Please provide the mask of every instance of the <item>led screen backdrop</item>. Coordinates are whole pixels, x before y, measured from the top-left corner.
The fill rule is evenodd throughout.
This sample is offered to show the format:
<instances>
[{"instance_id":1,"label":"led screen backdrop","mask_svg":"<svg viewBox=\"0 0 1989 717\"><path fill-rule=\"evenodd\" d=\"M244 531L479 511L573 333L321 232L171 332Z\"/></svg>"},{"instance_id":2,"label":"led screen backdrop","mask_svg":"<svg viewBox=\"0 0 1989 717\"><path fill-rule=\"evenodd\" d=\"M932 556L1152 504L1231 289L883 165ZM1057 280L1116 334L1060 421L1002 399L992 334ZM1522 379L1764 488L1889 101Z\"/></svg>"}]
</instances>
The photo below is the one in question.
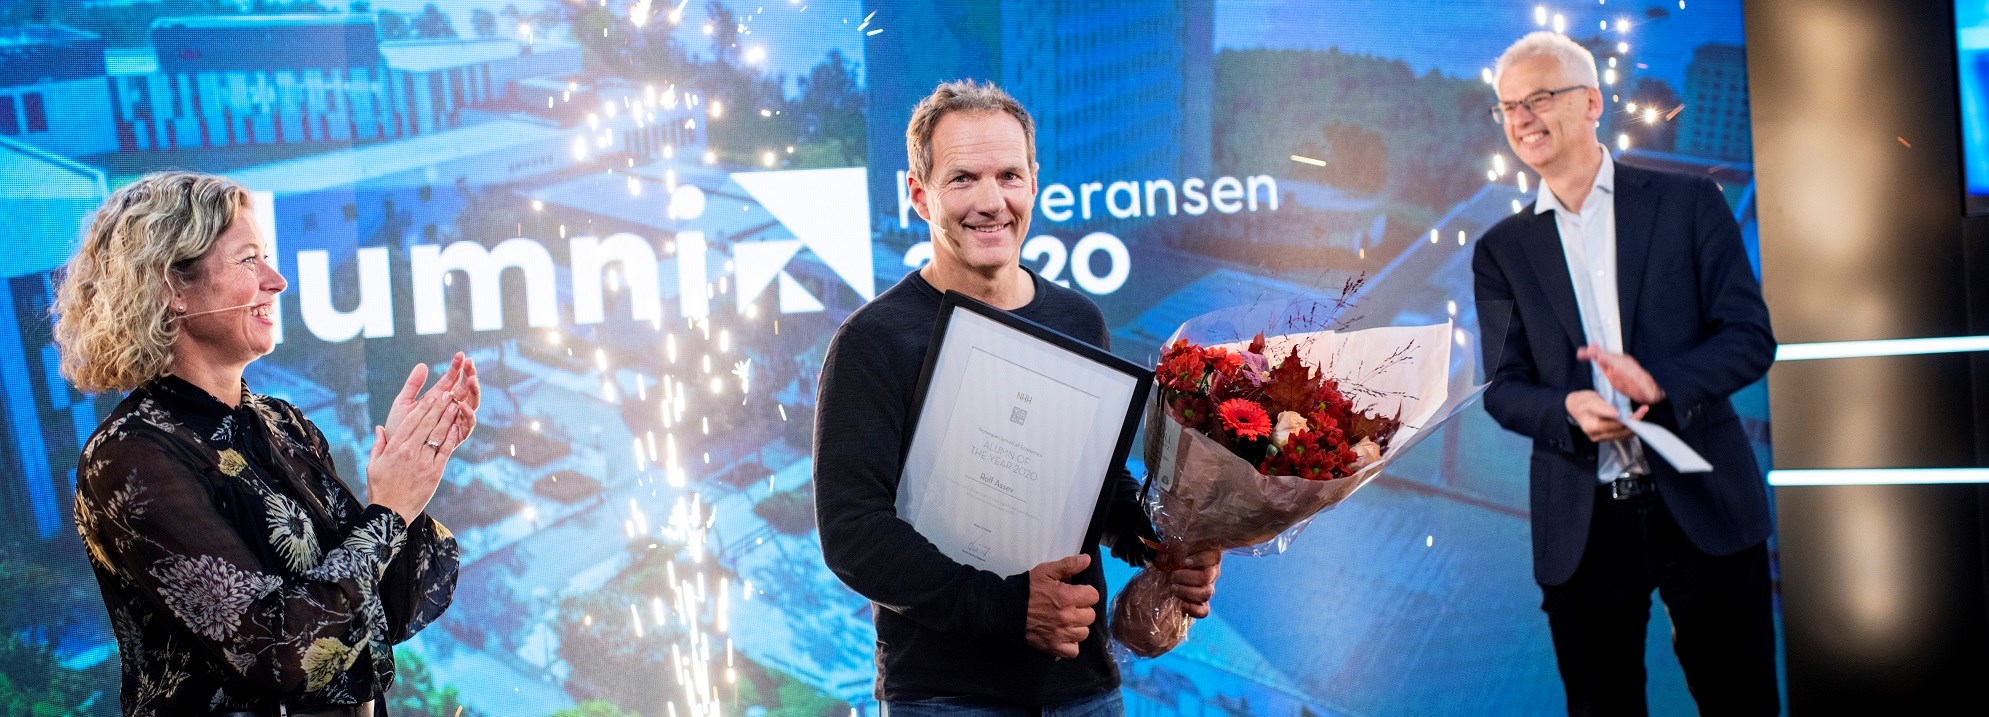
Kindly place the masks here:
<instances>
[{"instance_id":1,"label":"led screen backdrop","mask_svg":"<svg viewBox=\"0 0 1989 717\"><path fill-rule=\"evenodd\" d=\"M912 104L942 79L991 78L1018 95L1039 120L1040 194L1024 261L1103 306L1117 354L1146 363L1181 320L1236 304L1327 293L1363 274L1362 314L1475 327L1468 262L1475 236L1525 203L1537 181L1512 159L1490 117L1489 65L1506 43L1533 29L1561 29L1596 51L1611 104L1600 134L1625 161L1717 177L1755 245L1740 2L1283 2L998 3L480 0L25 2L0 8L0 234L0 411L0 705L114 714L118 657L70 515L78 443L120 397L82 395L61 381L49 336L52 272L72 250L83 217L112 189L149 170L177 167L224 173L252 187L290 289L281 299L281 345L248 371L252 388L296 402L333 441L342 477L361 486L368 429L411 364L467 350L484 370L482 426L454 463L430 511L457 532L467 558L453 608L403 647L395 714L758 716L873 715L870 608L823 567L811 512L811 407L826 343L841 318L931 255L903 189L903 128ZM1127 711L1138 716L1552 712L1562 703L1529 559L1524 443L1475 411L1307 532L1285 556L1228 561L1214 610L1185 646L1160 660L1124 662ZM1653 705L1680 708L1688 698L1658 610L1651 628ZM1738 400L1750 432L1766 440L1766 401L1753 389Z\"/></svg>"},{"instance_id":2,"label":"led screen backdrop","mask_svg":"<svg viewBox=\"0 0 1989 717\"><path fill-rule=\"evenodd\" d=\"M1966 181L1965 205L1970 214L1989 213L1989 107L1985 107L1985 84L1983 51L1989 48L1989 4L1956 0L1955 9L1958 92L1960 102L1964 173Z\"/></svg>"}]
</instances>

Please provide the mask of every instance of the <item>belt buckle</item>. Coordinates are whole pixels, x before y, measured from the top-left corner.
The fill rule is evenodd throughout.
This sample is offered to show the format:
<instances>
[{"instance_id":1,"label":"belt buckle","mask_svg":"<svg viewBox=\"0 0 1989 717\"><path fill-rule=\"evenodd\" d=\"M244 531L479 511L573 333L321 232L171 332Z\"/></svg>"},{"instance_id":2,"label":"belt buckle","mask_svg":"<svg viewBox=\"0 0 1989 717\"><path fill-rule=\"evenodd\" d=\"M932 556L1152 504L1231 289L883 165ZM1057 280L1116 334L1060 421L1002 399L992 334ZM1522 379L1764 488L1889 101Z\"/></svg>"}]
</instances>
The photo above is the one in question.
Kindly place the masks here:
<instances>
[{"instance_id":1,"label":"belt buckle","mask_svg":"<svg viewBox=\"0 0 1989 717\"><path fill-rule=\"evenodd\" d=\"M1615 500L1625 500L1637 497L1649 492L1648 476L1625 472L1610 483L1611 498Z\"/></svg>"}]
</instances>

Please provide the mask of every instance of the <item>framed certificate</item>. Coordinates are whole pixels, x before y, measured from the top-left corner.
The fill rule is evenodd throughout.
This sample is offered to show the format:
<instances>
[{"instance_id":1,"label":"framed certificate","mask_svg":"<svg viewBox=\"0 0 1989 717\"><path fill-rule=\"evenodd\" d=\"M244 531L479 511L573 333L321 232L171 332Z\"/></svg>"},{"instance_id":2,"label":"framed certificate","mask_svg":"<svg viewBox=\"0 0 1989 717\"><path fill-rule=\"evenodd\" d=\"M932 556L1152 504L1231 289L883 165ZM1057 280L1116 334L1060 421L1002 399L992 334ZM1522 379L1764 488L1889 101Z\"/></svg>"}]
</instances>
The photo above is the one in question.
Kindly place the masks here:
<instances>
[{"instance_id":1,"label":"framed certificate","mask_svg":"<svg viewBox=\"0 0 1989 717\"><path fill-rule=\"evenodd\" d=\"M1075 554L1099 536L1108 495L1106 477L1123 464L1152 379L1151 370L1033 322L949 290L944 297L913 403L914 426L902 469L895 512L952 559L1006 576L1022 573L1039 564Z\"/></svg>"}]
</instances>

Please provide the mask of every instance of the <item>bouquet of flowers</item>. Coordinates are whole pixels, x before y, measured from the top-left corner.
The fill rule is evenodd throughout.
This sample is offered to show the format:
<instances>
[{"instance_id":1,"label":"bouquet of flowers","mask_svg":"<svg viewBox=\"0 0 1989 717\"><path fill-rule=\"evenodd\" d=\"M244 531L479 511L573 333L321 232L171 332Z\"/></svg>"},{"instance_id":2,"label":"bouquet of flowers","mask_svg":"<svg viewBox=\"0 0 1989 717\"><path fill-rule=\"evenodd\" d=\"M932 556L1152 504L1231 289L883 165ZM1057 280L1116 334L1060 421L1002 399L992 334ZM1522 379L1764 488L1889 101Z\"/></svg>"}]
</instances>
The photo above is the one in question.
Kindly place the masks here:
<instances>
[{"instance_id":1,"label":"bouquet of flowers","mask_svg":"<svg viewBox=\"0 0 1989 717\"><path fill-rule=\"evenodd\" d=\"M1253 306L1202 316L1183 325L1165 346L1156 374L1155 395L1146 415L1143 455L1149 472L1142 499L1162 542L1162 564L1138 573L1114 600L1111 629L1115 639L1139 656L1152 657L1179 645L1191 624L1167 583L1166 558L1215 548L1257 555L1283 551L1315 515L1344 501L1429 432L1456 415L1481 392L1467 351L1460 351L1454 363L1451 347L1465 339L1451 324L1362 327L1363 320L1338 318L1351 304L1342 300ZM1246 340L1239 328L1270 327Z\"/></svg>"}]
</instances>

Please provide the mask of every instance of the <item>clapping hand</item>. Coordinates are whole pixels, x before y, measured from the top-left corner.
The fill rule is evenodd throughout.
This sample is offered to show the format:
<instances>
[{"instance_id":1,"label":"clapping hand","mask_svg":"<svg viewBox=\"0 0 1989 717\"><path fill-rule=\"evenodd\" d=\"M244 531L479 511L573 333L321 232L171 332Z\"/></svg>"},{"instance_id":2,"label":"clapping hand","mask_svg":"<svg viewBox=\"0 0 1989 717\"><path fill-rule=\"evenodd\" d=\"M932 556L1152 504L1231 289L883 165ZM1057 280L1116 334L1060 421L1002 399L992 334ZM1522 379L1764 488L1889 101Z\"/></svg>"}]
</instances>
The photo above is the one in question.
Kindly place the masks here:
<instances>
[{"instance_id":1,"label":"clapping hand","mask_svg":"<svg viewBox=\"0 0 1989 717\"><path fill-rule=\"evenodd\" d=\"M480 387L473 362L459 351L440 380L425 393L419 393L429 373L426 365L416 365L393 401L386 425L375 427L375 440L369 460L366 478L370 502L392 509L410 523L424 511L436 488L449 457L476 426L475 410L480 403Z\"/></svg>"},{"instance_id":2,"label":"clapping hand","mask_svg":"<svg viewBox=\"0 0 1989 717\"><path fill-rule=\"evenodd\" d=\"M402 388L392 402L384 428L390 433L394 431L399 423L416 404L417 397L430 372L427 364L417 364L411 371ZM452 357L448 374L459 374L467 383L461 386L451 386L456 390L453 395L455 399L460 401L469 412L474 413L480 406L481 390L477 372L473 361L460 352ZM445 375L444 380L448 380L449 376ZM437 389L443 384L438 382Z\"/></svg>"},{"instance_id":3,"label":"clapping hand","mask_svg":"<svg viewBox=\"0 0 1989 717\"><path fill-rule=\"evenodd\" d=\"M1564 401L1567 412L1590 440L1599 443L1626 439L1633 435L1629 428L1622 421L1618 409L1593 390L1571 392ZM1641 420L1648 411L1649 405L1639 407L1630 417L1634 420Z\"/></svg>"},{"instance_id":4,"label":"clapping hand","mask_svg":"<svg viewBox=\"0 0 1989 717\"><path fill-rule=\"evenodd\" d=\"M1601 369L1606 380L1615 390L1635 403L1647 406L1664 401L1665 394L1648 371L1634 358L1625 354L1608 351L1599 346L1591 344L1577 350L1576 358L1581 361L1592 361Z\"/></svg>"}]
</instances>

